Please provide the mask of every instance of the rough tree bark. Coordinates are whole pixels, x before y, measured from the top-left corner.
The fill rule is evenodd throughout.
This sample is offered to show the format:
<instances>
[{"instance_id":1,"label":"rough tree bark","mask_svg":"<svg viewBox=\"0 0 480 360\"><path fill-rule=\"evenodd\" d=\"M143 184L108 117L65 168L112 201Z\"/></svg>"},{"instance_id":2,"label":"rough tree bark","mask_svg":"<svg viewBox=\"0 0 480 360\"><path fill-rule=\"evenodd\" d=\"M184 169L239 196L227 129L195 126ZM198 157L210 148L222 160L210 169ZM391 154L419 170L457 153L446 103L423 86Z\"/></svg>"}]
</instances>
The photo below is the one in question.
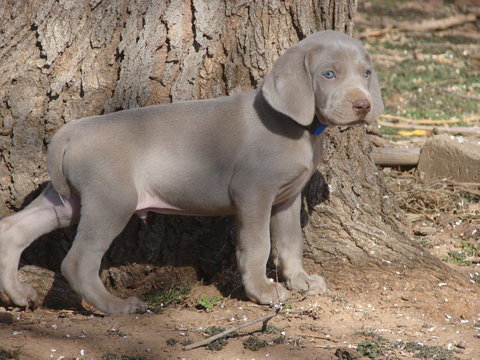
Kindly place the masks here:
<instances>
[{"instance_id":1,"label":"rough tree bark","mask_svg":"<svg viewBox=\"0 0 480 360\"><path fill-rule=\"evenodd\" d=\"M51 137L60 126L75 118L153 104L228 95L258 86L277 58L285 49L318 29L338 29L351 35L357 0L274 0L211 0L116 0L112 1L92 0L31 0L25 1L5 0L0 3L0 186L0 216L5 216L27 204L48 179L45 169L45 151ZM311 270L323 273L333 288L340 288L348 279L361 283L358 288L365 287L364 277L380 286L379 273L392 274L395 269L422 269L427 284L432 278L449 276L445 267L424 252L405 235L404 220L392 197L385 188L382 176L369 157L370 146L362 128L349 129L328 129L324 162L305 192L305 204L302 216L306 238L305 254ZM105 257L103 277L110 289L122 295L133 292L142 293L187 278L209 277L233 264L233 225L229 218L191 218L153 215L147 226L134 218ZM74 229L67 229L45 236L26 251L22 261L57 271L74 235ZM27 278L35 271L21 272Z\"/></svg>"}]
</instances>

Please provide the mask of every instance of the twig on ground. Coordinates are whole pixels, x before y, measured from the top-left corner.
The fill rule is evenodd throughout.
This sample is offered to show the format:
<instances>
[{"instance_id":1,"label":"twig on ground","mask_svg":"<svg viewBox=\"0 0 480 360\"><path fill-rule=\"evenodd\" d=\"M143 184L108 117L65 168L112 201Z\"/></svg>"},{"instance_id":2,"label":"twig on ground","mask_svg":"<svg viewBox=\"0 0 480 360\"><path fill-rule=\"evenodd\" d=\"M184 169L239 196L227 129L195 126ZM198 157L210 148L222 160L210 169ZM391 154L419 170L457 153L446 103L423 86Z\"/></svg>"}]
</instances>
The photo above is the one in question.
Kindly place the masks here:
<instances>
[{"instance_id":1,"label":"twig on ground","mask_svg":"<svg viewBox=\"0 0 480 360\"><path fill-rule=\"evenodd\" d=\"M448 29L456 26L475 21L477 16L473 14L469 14L465 15L461 14L445 18L439 19L429 19L419 22L408 21L396 22L393 27L391 26L384 29L366 31L359 35L361 38L374 37L381 37L391 32L420 32L422 33Z\"/></svg>"},{"instance_id":2,"label":"twig on ground","mask_svg":"<svg viewBox=\"0 0 480 360\"><path fill-rule=\"evenodd\" d=\"M399 205L404 211L408 213L411 221L417 221L421 220L420 215L434 222L436 217L441 213L451 212L455 211L460 215L460 210L464 208L465 192L476 196L480 195L480 183L465 183L459 182L449 179L436 180L430 183L425 183L418 177L411 174L403 173L400 175L394 176L388 186L395 191L397 201ZM476 215L473 213L469 213L465 215L470 219Z\"/></svg>"},{"instance_id":3,"label":"twig on ground","mask_svg":"<svg viewBox=\"0 0 480 360\"><path fill-rule=\"evenodd\" d=\"M318 339L330 341L336 343L339 341L330 337L316 334L307 334L299 333L298 336L305 337L315 338Z\"/></svg>"},{"instance_id":4,"label":"twig on ground","mask_svg":"<svg viewBox=\"0 0 480 360\"><path fill-rule=\"evenodd\" d=\"M184 346L183 350L188 350L203 346L208 344L227 335L245 327L247 327L260 322L263 322L263 327L265 327L267 322L272 318L278 314L282 307L278 307L274 312L269 314L252 320L231 328L227 329L220 333L198 342Z\"/></svg>"},{"instance_id":5,"label":"twig on ground","mask_svg":"<svg viewBox=\"0 0 480 360\"><path fill-rule=\"evenodd\" d=\"M472 183L458 182L450 179L441 180L449 185L453 186L455 190L459 190L465 192L475 195L480 195L480 183Z\"/></svg>"},{"instance_id":6,"label":"twig on ground","mask_svg":"<svg viewBox=\"0 0 480 360\"><path fill-rule=\"evenodd\" d=\"M434 43L428 42L426 43L420 43L415 45L416 48L421 48L419 49L428 48L448 48L456 50L461 50L474 51L478 50L479 47L480 49L480 44L470 44L466 43L454 44L446 42L444 43L440 43L436 42ZM435 34L440 36L447 35L447 34L452 35L456 33L454 32L448 31L450 32L445 32L445 34L437 33ZM460 34L464 34L464 36L467 36L463 32ZM421 35L425 36L425 34L419 34L417 35ZM480 34L477 39L480 40ZM460 32L459 33L455 35L459 36Z\"/></svg>"},{"instance_id":7,"label":"twig on ground","mask_svg":"<svg viewBox=\"0 0 480 360\"><path fill-rule=\"evenodd\" d=\"M381 37L394 30L390 27L388 27L380 30L374 30L366 31L360 34L360 38L375 37Z\"/></svg>"},{"instance_id":8,"label":"twig on ground","mask_svg":"<svg viewBox=\"0 0 480 360\"><path fill-rule=\"evenodd\" d=\"M480 127L439 127L422 125L404 124L397 124L389 122L378 120L377 123L379 125L388 127L393 128L405 129L416 130L423 130L432 132L436 134L446 133L449 134L456 134L467 135L471 136L480 137Z\"/></svg>"},{"instance_id":9,"label":"twig on ground","mask_svg":"<svg viewBox=\"0 0 480 360\"><path fill-rule=\"evenodd\" d=\"M412 148L376 147L372 149L371 156L376 165L389 166L415 166L418 164L421 148Z\"/></svg>"},{"instance_id":10,"label":"twig on ground","mask_svg":"<svg viewBox=\"0 0 480 360\"><path fill-rule=\"evenodd\" d=\"M439 89L443 92L445 92L452 95L467 99L478 100L480 100L480 96L465 94L464 94L454 91L446 89ZM477 119L480 119L480 116L478 116Z\"/></svg>"},{"instance_id":11,"label":"twig on ground","mask_svg":"<svg viewBox=\"0 0 480 360\"><path fill-rule=\"evenodd\" d=\"M395 115L385 114L381 114L380 118L396 120L401 121L408 123L419 124L428 124L437 125L450 124L462 122L466 123L469 122L480 121L480 115L473 116L459 119L459 118L444 120L421 119L413 119Z\"/></svg>"},{"instance_id":12,"label":"twig on ground","mask_svg":"<svg viewBox=\"0 0 480 360\"><path fill-rule=\"evenodd\" d=\"M445 18L439 19L429 19L419 22L406 21L404 22L399 22L395 24L395 27L402 31L414 31L427 32L439 30L443 30L477 20L475 14L471 14L465 15L461 14Z\"/></svg>"},{"instance_id":13,"label":"twig on ground","mask_svg":"<svg viewBox=\"0 0 480 360\"><path fill-rule=\"evenodd\" d=\"M474 31L468 31L452 30L449 30L445 31L440 31L435 34L441 37L450 36L457 36L465 38L468 38L476 40L480 40L480 35L478 32ZM471 46L478 47L478 44L466 44L464 45L458 45L459 47L466 46Z\"/></svg>"}]
</instances>

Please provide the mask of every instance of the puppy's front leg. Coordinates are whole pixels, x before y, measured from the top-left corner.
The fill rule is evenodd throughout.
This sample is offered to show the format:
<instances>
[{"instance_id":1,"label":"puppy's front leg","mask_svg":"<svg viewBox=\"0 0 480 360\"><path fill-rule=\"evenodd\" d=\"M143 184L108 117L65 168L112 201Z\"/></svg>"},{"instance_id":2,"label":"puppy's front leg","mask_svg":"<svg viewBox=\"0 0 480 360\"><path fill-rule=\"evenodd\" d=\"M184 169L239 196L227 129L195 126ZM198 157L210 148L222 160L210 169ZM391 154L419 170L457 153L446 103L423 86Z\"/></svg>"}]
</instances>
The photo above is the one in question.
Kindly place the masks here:
<instances>
[{"instance_id":1,"label":"puppy's front leg","mask_svg":"<svg viewBox=\"0 0 480 360\"><path fill-rule=\"evenodd\" d=\"M236 247L236 256L244 287L247 297L251 300L258 303L263 304L282 302L288 298L290 294L281 284L269 281L266 276L266 267L270 252L270 234L269 227L272 199L267 199L263 193L258 196L249 196L249 199L243 199L237 203L237 227L238 235Z\"/></svg>"},{"instance_id":2,"label":"puppy's front leg","mask_svg":"<svg viewBox=\"0 0 480 360\"><path fill-rule=\"evenodd\" d=\"M308 275L303 268L303 239L300 220L301 196L299 193L295 198L276 206L272 210L271 222L272 248L272 254L275 265L279 267L282 275L286 282L287 288L298 291L304 292L308 295L317 294L323 294L328 290L324 278L318 275Z\"/></svg>"}]
</instances>

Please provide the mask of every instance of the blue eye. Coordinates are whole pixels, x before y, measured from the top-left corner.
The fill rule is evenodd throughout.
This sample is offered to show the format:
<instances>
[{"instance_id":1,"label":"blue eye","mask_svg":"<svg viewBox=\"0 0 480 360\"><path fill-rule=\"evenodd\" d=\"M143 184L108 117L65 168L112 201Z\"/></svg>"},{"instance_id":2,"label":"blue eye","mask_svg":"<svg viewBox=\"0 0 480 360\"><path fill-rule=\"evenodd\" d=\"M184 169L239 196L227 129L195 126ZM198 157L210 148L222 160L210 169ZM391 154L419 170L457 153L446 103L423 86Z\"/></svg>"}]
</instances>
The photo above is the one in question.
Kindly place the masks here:
<instances>
[{"instance_id":1,"label":"blue eye","mask_svg":"<svg viewBox=\"0 0 480 360\"><path fill-rule=\"evenodd\" d=\"M327 79L332 79L336 77L335 74L335 72L333 71L328 71L324 73L323 72L323 76Z\"/></svg>"},{"instance_id":2,"label":"blue eye","mask_svg":"<svg viewBox=\"0 0 480 360\"><path fill-rule=\"evenodd\" d=\"M372 72L370 69L366 69L368 70L365 70L363 75L364 75L365 78L369 78Z\"/></svg>"}]
</instances>

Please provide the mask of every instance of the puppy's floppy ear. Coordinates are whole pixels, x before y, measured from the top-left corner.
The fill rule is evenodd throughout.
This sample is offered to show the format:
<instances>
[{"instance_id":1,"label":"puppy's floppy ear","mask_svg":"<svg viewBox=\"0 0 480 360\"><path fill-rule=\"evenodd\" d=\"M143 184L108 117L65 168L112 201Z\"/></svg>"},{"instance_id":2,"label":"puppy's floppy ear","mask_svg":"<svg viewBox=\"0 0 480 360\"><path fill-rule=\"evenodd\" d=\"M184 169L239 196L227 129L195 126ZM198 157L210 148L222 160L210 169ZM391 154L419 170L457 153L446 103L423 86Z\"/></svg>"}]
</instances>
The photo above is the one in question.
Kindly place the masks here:
<instances>
[{"instance_id":1,"label":"puppy's floppy ear","mask_svg":"<svg viewBox=\"0 0 480 360\"><path fill-rule=\"evenodd\" d=\"M373 75L370 82L370 92L372 99L372 116L374 120L376 118L383 113L384 109L384 105L382 100L380 87L378 79L376 74L374 70L372 74Z\"/></svg>"},{"instance_id":2,"label":"puppy's floppy ear","mask_svg":"<svg viewBox=\"0 0 480 360\"><path fill-rule=\"evenodd\" d=\"M294 47L286 51L276 62L272 70L265 79L261 89L263 95L269 105L277 111L291 118L298 123L304 126L308 126L312 123L315 112L315 102L312 79L308 67L306 52Z\"/></svg>"},{"instance_id":3,"label":"puppy's floppy ear","mask_svg":"<svg viewBox=\"0 0 480 360\"><path fill-rule=\"evenodd\" d=\"M372 75L370 81L369 89L371 97L372 107L372 118L373 120L383 113L384 109L384 105L382 100L381 91L378 78L376 73L372 66L373 71L372 70ZM372 60L370 54L366 53L368 61L372 64Z\"/></svg>"}]
</instances>

